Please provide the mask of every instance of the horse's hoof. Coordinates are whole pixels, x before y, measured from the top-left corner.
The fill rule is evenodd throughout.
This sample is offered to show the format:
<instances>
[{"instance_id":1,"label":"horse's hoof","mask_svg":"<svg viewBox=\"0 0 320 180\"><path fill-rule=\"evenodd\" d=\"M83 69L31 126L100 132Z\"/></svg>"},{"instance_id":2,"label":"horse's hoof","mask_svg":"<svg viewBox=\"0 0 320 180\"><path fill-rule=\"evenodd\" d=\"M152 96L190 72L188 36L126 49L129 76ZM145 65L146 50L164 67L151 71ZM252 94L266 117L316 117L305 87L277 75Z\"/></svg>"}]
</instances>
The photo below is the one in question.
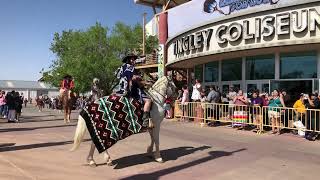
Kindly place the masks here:
<instances>
[{"instance_id":1,"label":"horse's hoof","mask_svg":"<svg viewBox=\"0 0 320 180\"><path fill-rule=\"evenodd\" d=\"M164 163L163 159L161 158L156 158L155 161L159 163Z\"/></svg>"},{"instance_id":2,"label":"horse's hoof","mask_svg":"<svg viewBox=\"0 0 320 180\"><path fill-rule=\"evenodd\" d=\"M114 166L114 165L113 161L108 162L106 163L108 167L109 166Z\"/></svg>"},{"instance_id":3,"label":"horse's hoof","mask_svg":"<svg viewBox=\"0 0 320 180\"><path fill-rule=\"evenodd\" d=\"M96 161L90 160L88 164L90 167L96 167L97 166L95 162Z\"/></svg>"}]
</instances>

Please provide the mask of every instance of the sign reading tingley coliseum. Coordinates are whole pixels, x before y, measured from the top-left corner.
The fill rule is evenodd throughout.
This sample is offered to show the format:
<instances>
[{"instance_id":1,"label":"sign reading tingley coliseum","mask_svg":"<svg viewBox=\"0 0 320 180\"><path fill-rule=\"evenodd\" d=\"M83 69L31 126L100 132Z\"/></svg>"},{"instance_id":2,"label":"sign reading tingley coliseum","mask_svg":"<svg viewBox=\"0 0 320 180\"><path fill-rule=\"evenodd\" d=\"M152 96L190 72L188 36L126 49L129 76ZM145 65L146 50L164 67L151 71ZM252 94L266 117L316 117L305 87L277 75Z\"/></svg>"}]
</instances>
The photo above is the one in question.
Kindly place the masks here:
<instances>
[{"instance_id":1,"label":"sign reading tingley coliseum","mask_svg":"<svg viewBox=\"0 0 320 180\"><path fill-rule=\"evenodd\" d=\"M308 43L320 43L320 5L307 8L300 8L293 10L274 13L269 13L265 15L240 19L241 20L228 21L228 23L218 22L220 23L204 26L202 29L194 30L190 33L173 39L168 43L168 63L182 59L186 59L191 57L241 50L275 46L284 45L288 45Z\"/></svg>"}]
</instances>

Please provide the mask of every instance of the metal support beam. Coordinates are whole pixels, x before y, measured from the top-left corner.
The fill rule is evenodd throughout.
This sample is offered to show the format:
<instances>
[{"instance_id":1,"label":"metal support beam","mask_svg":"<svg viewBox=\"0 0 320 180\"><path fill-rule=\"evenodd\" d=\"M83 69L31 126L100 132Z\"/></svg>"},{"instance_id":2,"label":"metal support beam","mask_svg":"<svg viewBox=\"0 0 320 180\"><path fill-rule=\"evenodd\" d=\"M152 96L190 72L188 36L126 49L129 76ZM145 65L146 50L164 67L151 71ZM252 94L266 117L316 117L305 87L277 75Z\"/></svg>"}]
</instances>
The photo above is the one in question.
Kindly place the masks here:
<instances>
[{"instance_id":1,"label":"metal support beam","mask_svg":"<svg viewBox=\"0 0 320 180\"><path fill-rule=\"evenodd\" d=\"M171 1L177 6L180 5L174 0Z\"/></svg>"},{"instance_id":2,"label":"metal support beam","mask_svg":"<svg viewBox=\"0 0 320 180\"><path fill-rule=\"evenodd\" d=\"M156 7L154 6L152 6L154 14L155 16L157 14L156 9Z\"/></svg>"},{"instance_id":3,"label":"metal support beam","mask_svg":"<svg viewBox=\"0 0 320 180\"><path fill-rule=\"evenodd\" d=\"M173 0L168 0L165 6L164 7L163 11L166 11L167 10L169 6L172 1Z\"/></svg>"},{"instance_id":4,"label":"metal support beam","mask_svg":"<svg viewBox=\"0 0 320 180\"><path fill-rule=\"evenodd\" d=\"M143 56L145 56L145 52L146 40L146 32L145 28L146 24L146 13L143 13Z\"/></svg>"}]
</instances>

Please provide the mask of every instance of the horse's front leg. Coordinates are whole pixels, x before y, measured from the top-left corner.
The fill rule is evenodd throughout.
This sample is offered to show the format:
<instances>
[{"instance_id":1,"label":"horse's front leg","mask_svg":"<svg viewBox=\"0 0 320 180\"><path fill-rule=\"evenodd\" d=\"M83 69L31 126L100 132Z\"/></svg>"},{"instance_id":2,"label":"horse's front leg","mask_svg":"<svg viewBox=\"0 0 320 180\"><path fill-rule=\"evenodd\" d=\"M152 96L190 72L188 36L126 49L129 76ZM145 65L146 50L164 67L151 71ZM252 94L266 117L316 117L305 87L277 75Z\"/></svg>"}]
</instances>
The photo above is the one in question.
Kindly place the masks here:
<instances>
[{"instance_id":1,"label":"horse's front leg","mask_svg":"<svg viewBox=\"0 0 320 180\"><path fill-rule=\"evenodd\" d=\"M154 144L154 140L153 129L148 129L149 134L151 138L151 142L147 149L147 155L152 157L152 155Z\"/></svg>"},{"instance_id":2,"label":"horse's front leg","mask_svg":"<svg viewBox=\"0 0 320 180\"><path fill-rule=\"evenodd\" d=\"M95 145L92 141L91 144L91 145L88 157L87 158L87 163L91 166L95 167L96 165L96 164L93 157L95 149Z\"/></svg>"},{"instance_id":3,"label":"horse's front leg","mask_svg":"<svg viewBox=\"0 0 320 180\"><path fill-rule=\"evenodd\" d=\"M70 123L71 115L71 108L68 109L67 119L68 123Z\"/></svg>"},{"instance_id":4,"label":"horse's front leg","mask_svg":"<svg viewBox=\"0 0 320 180\"><path fill-rule=\"evenodd\" d=\"M160 124L158 124L154 127L156 128L153 128L153 137L155 144L156 149L154 157L156 162L162 163L164 162L162 158L160 153L160 149L159 144L160 144L159 140Z\"/></svg>"},{"instance_id":5,"label":"horse's front leg","mask_svg":"<svg viewBox=\"0 0 320 180\"><path fill-rule=\"evenodd\" d=\"M64 123L67 123L68 110L65 108L64 109Z\"/></svg>"},{"instance_id":6,"label":"horse's front leg","mask_svg":"<svg viewBox=\"0 0 320 180\"><path fill-rule=\"evenodd\" d=\"M107 150L105 151L104 152L104 157L105 163L109 166L113 166L113 162Z\"/></svg>"}]
</instances>

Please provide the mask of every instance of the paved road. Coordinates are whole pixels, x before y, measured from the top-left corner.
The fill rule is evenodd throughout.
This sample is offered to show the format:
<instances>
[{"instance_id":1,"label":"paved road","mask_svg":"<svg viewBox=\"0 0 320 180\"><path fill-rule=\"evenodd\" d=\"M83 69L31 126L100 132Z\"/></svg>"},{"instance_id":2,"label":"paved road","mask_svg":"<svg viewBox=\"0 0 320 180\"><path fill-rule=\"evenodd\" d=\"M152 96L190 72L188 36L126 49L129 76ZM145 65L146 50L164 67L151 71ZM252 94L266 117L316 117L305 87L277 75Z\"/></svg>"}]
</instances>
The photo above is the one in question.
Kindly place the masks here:
<instances>
[{"instance_id":1,"label":"paved road","mask_svg":"<svg viewBox=\"0 0 320 180\"><path fill-rule=\"evenodd\" d=\"M96 154L95 158L99 166L94 168L87 166L85 162L89 147L89 142L84 142L78 151L72 153L68 151L71 147L72 139L75 128L77 113L72 114L74 119L71 124L64 125L61 114L47 110L41 113L37 112L34 108L30 107L23 110L24 116L21 123L15 124L8 124L4 119L0 119L0 180L25 180L29 179L54 180L82 180L93 179L97 180L120 179L126 180L181 179L235 180L250 179L255 180L262 179L271 180L278 179L299 180L318 179L320 172L320 142L308 142L301 138L288 135L275 136L271 135L256 135L252 132L238 131L224 127L213 128L209 127L202 128L190 123L181 123L169 121L164 121L161 132L161 144L162 154L166 162L161 164L152 161L143 155L150 140L146 133L129 137L111 148L110 152L117 165L111 167L101 164L103 160L101 155Z\"/></svg>"}]
</instances>

